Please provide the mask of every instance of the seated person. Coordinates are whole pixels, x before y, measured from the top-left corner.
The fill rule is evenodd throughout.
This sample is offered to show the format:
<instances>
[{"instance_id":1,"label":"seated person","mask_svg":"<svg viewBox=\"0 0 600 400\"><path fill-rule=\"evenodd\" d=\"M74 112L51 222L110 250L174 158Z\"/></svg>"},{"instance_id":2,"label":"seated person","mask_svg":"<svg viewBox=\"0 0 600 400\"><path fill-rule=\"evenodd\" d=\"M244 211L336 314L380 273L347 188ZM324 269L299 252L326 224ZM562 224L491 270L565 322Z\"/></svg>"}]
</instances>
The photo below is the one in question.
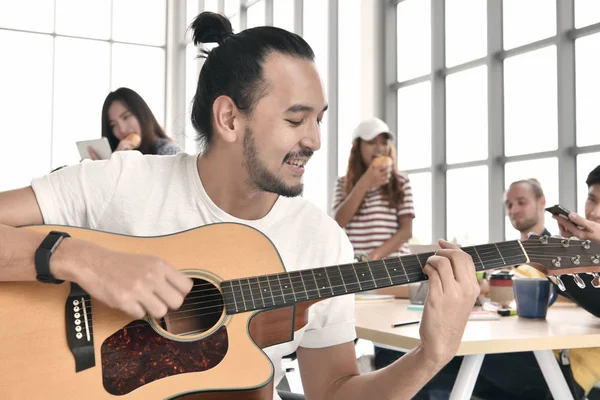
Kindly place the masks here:
<instances>
[{"instance_id":1,"label":"seated person","mask_svg":"<svg viewBox=\"0 0 600 400\"><path fill-rule=\"evenodd\" d=\"M128 88L122 87L109 93L104 102L102 109L102 136L107 137L112 151L138 150L143 154L170 155L182 151L178 144L167 136L147 104L139 94ZM92 148L88 148L91 158L95 160L100 159Z\"/></svg>"}]
</instances>

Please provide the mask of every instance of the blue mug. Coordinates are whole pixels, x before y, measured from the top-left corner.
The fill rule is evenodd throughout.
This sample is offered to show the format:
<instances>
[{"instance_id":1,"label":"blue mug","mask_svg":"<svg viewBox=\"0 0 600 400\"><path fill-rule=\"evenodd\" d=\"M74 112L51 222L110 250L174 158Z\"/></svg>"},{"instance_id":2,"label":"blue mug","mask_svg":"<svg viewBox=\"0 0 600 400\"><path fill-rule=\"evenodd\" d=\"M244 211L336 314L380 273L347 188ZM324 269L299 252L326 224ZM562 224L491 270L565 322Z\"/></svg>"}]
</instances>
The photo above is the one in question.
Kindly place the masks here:
<instances>
[{"instance_id":1,"label":"blue mug","mask_svg":"<svg viewBox=\"0 0 600 400\"><path fill-rule=\"evenodd\" d=\"M513 288L518 316L526 318L545 318L547 313L548 307L554 303L558 295L558 291L556 289L547 278L521 278L515 277L513 280Z\"/></svg>"}]
</instances>

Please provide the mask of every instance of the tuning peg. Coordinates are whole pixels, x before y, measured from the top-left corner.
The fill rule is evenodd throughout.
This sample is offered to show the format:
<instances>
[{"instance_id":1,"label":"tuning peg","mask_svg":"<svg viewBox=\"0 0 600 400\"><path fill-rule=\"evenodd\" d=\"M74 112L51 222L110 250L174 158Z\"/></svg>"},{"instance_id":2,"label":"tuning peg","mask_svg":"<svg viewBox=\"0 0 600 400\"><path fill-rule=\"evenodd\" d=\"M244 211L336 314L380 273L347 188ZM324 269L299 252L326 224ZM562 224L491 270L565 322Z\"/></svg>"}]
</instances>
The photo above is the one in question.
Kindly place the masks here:
<instances>
[{"instance_id":1,"label":"tuning peg","mask_svg":"<svg viewBox=\"0 0 600 400\"><path fill-rule=\"evenodd\" d=\"M561 267L561 257L558 256L554 258L551 261L554 267L559 268Z\"/></svg>"},{"instance_id":2,"label":"tuning peg","mask_svg":"<svg viewBox=\"0 0 600 400\"><path fill-rule=\"evenodd\" d=\"M565 285L564 284L560 278L560 277L556 275L552 277L555 279L557 285L561 291L565 291L566 289Z\"/></svg>"},{"instance_id":3,"label":"tuning peg","mask_svg":"<svg viewBox=\"0 0 600 400\"><path fill-rule=\"evenodd\" d=\"M592 286L595 288L600 288L600 276L598 275L599 274L594 272L592 273L587 273L587 274L592 276L593 278L591 282Z\"/></svg>"},{"instance_id":4,"label":"tuning peg","mask_svg":"<svg viewBox=\"0 0 600 400\"><path fill-rule=\"evenodd\" d=\"M581 256L580 255L576 255L576 256L571 257L571 262L575 265L580 265Z\"/></svg>"},{"instance_id":5,"label":"tuning peg","mask_svg":"<svg viewBox=\"0 0 600 400\"><path fill-rule=\"evenodd\" d=\"M588 238L588 240L586 240L582 242L582 246L584 249L589 250L591 247L591 242Z\"/></svg>"},{"instance_id":6,"label":"tuning peg","mask_svg":"<svg viewBox=\"0 0 600 400\"><path fill-rule=\"evenodd\" d=\"M600 255L598 254L596 254L590 257L591 262L595 264L599 264L600 262Z\"/></svg>"},{"instance_id":7,"label":"tuning peg","mask_svg":"<svg viewBox=\"0 0 600 400\"><path fill-rule=\"evenodd\" d=\"M539 241L543 244L548 244L548 238L550 238L546 235L544 235L539 237Z\"/></svg>"},{"instance_id":8,"label":"tuning peg","mask_svg":"<svg viewBox=\"0 0 600 400\"><path fill-rule=\"evenodd\" d=\"M582 279L578 274L568 274L573 277L574 282L576 283L579 288L584 289L586 286L585 282Z\"/></svg>"}]
</instances>

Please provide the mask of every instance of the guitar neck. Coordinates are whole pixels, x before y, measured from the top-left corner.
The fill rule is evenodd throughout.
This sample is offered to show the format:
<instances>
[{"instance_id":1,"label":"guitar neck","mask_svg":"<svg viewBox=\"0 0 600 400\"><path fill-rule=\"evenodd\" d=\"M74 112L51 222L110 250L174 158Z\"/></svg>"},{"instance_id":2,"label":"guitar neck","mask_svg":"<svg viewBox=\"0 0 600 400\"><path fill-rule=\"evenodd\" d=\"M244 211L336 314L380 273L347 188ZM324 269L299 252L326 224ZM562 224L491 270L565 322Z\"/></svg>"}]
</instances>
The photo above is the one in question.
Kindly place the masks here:
<instances>
[{"instance_id":1,"label":"guitar neck","mask_svg":"<svg viewBox=\"0 0 600 400\"><path fill-rule=\"evenodd\" d=\"M388 258L382 260L358 262L347 264L275 274L236 279L222 282L221 287L223 291L227 314L234 314L248 311L289 306L299 302L322 299L376 289L423 281L427 279L422 270L427 260L435 252L428 252ZM529 260L519 240L510 241L466 247L461 248L473 258L476 271L479 271L520 264Z\"/></svg>"}]
</instances>

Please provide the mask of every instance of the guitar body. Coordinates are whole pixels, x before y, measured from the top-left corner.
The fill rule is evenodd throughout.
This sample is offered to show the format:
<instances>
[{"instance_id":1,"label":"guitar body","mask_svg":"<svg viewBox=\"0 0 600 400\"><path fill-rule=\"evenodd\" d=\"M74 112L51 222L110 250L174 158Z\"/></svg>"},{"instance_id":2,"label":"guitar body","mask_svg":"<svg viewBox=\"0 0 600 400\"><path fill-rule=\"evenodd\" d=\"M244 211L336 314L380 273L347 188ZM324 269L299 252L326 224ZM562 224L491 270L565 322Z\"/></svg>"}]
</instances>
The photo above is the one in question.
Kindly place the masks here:
<instances>
[{"instance_id":1,"label":"guitar body","mask_svg":"<svg viewBox=\"0 0 600 400\"><path fill-rule=\"evenodd\" d=\"M220 312L199 316L209 320L193 322L203 326L200 333L180 335L169 330L177 328L177 318L168 315L164 322L135 320L92 299L91 308L94 366L76 372L75 361L67 341L70 284L51 285L34 282L0 282L0 319L3 328L0 332L0 394L3 399L131 399L271 399L273 395L273 365L260 348L291 340L294 331L306 324L308 302L274 310L227 315L223 307ZM199 293L210 286L212 295L220 293L219 282L235 278L283 272L284 268L278 253L270 241L258 231L239 224L215 224L167 236L144 238L117 235L78 228L55 226L34 226L22 228L45 232L56 230L69 232L72 237L92 242L112 250L158 256L198 280ZM82 340L88 337L84 328Z\"/></svg>"}]
</instances>

